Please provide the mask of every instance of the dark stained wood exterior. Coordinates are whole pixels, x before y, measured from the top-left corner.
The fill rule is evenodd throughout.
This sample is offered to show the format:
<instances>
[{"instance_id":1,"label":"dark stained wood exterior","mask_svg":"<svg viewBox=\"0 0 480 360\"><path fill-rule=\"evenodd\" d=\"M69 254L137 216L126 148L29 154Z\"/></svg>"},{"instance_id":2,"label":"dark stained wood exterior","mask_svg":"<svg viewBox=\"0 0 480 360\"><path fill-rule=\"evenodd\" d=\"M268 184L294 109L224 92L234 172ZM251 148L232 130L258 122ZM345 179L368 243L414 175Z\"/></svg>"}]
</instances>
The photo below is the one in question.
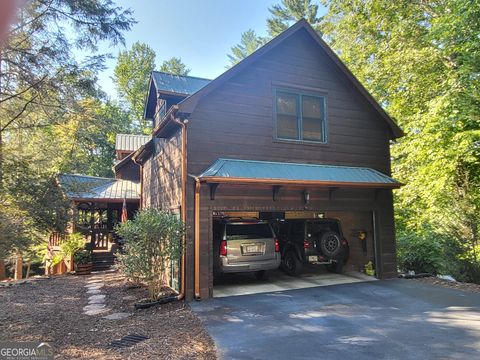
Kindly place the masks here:
<instances>
[{"instance_id":1,"label":"dark stained wood exterior","mask_svg":"<svg viewBox=\"0 0 480 360\"><path fill-rule=\"evenodd\" d=\"M179 130L169 138L158 138L154 139L153 154L143 163L143 186L142 207L152 207L161 208L170 211L179 211L181 202L181 133Z\"/></svg>"},{"instance_id":2,"label":"dark stained wood exterior","mask_svg":"<svg viewBox=\"0 0 480 360\"><path fill-rule=\"evenodd\" d=\"M219 158L233 158L253 160L295 162L370 167L390 176L390 163L389 142L392 137L392 130L379 113L316 43L307 31L301 29L201 99L191 114L181 114L188 119L187 132L187 174L198 175ZM280 191L278 201L272 201L272 187L260 184L248 186L225 184L219 186L214 200L210 200L208 185L202 183L200 201L200 263L199 297L204 298L212 297L212 211L267 211L308 210L325 212L329 216L341 219L345 234L351 243L352 255L347 266L357 271L368 261L375 261L378 274L382 278L395 276L396 272L392 190L386 189L339 189L332 192L327 187L313 186L303 188L283 186ZM326 96L328 142L324 144L279 140L275 137L274 92L275 87L301 90ZM169 139L159 139L153 155L144 163L143 190L143 206L156 206L168 209L180 205L181 144L180 127ZM186 299L194 298L194 209L194 179L189 177L187 187L187 217L188 234L186 254ZM367 252L365 255L355 234L359 229L367 231ZM311 200L306 208L302 196L302 190L310 190Z\"/></svg>"},{"instance_id":3,"label":"dark stained wood exterior","mask_svg":"<svg viewBox=\"0 0 480 360\"><path fill-rule=\"evenodd\" d=\"M124 164L121 167L115 168L115 178L118 179L129 180L138 182L139 180L140 182L140 169L139 165L135 163L130 159Z\"/></svg>"}]
</instances>

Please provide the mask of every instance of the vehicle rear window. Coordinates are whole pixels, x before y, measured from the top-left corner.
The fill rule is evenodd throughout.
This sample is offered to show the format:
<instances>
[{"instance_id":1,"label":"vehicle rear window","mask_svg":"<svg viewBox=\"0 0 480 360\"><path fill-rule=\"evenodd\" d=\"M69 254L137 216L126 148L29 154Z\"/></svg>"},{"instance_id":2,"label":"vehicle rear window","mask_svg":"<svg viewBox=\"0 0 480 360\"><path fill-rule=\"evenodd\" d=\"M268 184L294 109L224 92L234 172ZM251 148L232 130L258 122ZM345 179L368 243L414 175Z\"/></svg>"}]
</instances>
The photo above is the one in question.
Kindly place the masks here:
<instances>
[{"instance_id":1,"label":"vehicle rear window","mask_svg":"<svg viewBox=\"0 0 480 360\"><path fill-rule=\"evenodd\" d=\"M338 233L340 233L338 223L334 222L316 223L308 222L307 225L307 232L314 234L318 233L319 232L330 231L334 231Z\"/></svg>"},{"instance_id":2,"label":"vehicle rear window","mask_svg":"<svg viewBox=\"0 0 480 360\"><path fill-rule=\"evenodd\" d=\"M227 224L226 230L226 234L227 240L245 239L268 238L273 237L272 232L269 225L265 223L266 224Z\"/></svg>"}]
</instances>

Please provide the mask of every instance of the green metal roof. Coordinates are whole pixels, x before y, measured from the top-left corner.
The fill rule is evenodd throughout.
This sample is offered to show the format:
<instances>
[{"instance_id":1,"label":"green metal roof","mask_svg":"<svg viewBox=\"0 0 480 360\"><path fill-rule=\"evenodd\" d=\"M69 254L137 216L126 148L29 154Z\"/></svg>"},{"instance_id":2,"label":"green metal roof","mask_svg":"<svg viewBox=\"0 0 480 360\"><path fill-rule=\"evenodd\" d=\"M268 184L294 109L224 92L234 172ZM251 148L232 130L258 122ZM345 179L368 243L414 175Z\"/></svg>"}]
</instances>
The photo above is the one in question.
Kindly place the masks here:
<instances>
[{"instance_id":1,"label":"green metal roof","mask_svg":"<svg viewBox=\"0 0 480 360\"><path fill-rule=\"evenodd\" d=\"M190 95L194 93L202 88L206 85L211 82L211 80L197 77L176 75L157 71L152 71L152 78L155 85L157 91L167 91L167 92L185 95Z\"/></svg>"},{"instance_id":2,"label":"green metal roof","mask_svg":"<svg viewBox=\"0 0 480 360\"><path fill-rule=\"evenodd\" d=\"M199 178L208 180L208 178L236 178L256 180L269 180L273 183L276 181L295 181L302 182L335 183L339 185L346 184L373 185L397 187L402 185L390 177L380 172L370 168L360 167L338 166L319 164L294 163L263 161L228 159L220 158L201 174L200 173Z\"/></svg>"},{"instance_id":3,"label":"green metal roof","mask_svg":"<svg viewBox=\"0 0 480 360\"><path fill-rule=\"evenodd\" d=\"M58 179L60 185L67 197L73 200L101 200L106 201L110 200L135 199L140 199L140 184L129 180L125 180L90 176L73 174L59 174Z\"/></svg>"}]
</instances>

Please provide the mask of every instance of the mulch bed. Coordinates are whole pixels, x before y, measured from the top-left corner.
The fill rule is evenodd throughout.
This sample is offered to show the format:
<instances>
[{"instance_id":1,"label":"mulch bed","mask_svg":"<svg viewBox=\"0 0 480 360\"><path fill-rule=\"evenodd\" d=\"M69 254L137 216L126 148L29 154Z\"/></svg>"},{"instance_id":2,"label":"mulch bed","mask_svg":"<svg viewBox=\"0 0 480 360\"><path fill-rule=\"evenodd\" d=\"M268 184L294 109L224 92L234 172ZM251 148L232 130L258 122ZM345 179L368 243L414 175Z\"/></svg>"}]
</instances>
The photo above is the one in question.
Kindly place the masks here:
<instances>
[{"instance_id":1,"label":"mulch bed","mask_svg":"<svg viewBox=\"0 0 480 360\"><path fill-rule=\"evenodd\" d=\"M449 288L465 291L476 293L480 293L480 286L479 284L459 282L456 282L444 280L434 277L426 277L424 278L412 279L415 281L417 281L431 284Z\"/></svg>"},{"instance_id":2,"label":"mulch bed","mask_svg":"<svg viewBox=\"0 0 480 360\"><path fill-rule=\"evenodd\" d=\"M112 310L107 313L95 316L83 315L83 307L88 303L85 285L90 277L68 275L30 282L8 287L0 287L0 341L40 341L47 342L53 347L56 358L69 359L130 359L216 359L215 348L212 340L204 329L199 319L191 311L186 303L179 301L142 310L134 310L135 302L147 296L147 289L130 287L122 277L114 273L107 273L101 293L106 294L106 306ZM148 339L130 348L114 349L107 347L111 341L133 333L148 336ZM115 312L130 312L132 316L119 320L108 320L101 317Z\"/></svg>"}]
</instances>

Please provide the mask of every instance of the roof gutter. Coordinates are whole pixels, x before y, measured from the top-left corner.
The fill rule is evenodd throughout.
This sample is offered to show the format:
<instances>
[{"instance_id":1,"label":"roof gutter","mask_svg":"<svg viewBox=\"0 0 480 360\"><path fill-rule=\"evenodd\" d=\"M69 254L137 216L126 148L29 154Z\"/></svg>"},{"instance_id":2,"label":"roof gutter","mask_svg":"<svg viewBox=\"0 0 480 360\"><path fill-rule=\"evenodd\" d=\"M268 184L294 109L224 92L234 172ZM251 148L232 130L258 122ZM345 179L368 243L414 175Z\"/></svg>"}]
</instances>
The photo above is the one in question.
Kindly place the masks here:
<instances>
[{"instance_id":1,"label":"roof gutter","mask_svg":"<svg viewBox=\"0 0 480 360\"><path fill-rule=\"evenodd\" d=\"M232 177L210 176L199 177L200 182L211 183L238 184L252 184L275 185L305 186L343 187L344 188L379 188L394 189L399 188L405 184L397 182L391 183L352 182L334 181L298 180L284 179L260 179L250 178Z\"/></svg>"}]
</instances>

